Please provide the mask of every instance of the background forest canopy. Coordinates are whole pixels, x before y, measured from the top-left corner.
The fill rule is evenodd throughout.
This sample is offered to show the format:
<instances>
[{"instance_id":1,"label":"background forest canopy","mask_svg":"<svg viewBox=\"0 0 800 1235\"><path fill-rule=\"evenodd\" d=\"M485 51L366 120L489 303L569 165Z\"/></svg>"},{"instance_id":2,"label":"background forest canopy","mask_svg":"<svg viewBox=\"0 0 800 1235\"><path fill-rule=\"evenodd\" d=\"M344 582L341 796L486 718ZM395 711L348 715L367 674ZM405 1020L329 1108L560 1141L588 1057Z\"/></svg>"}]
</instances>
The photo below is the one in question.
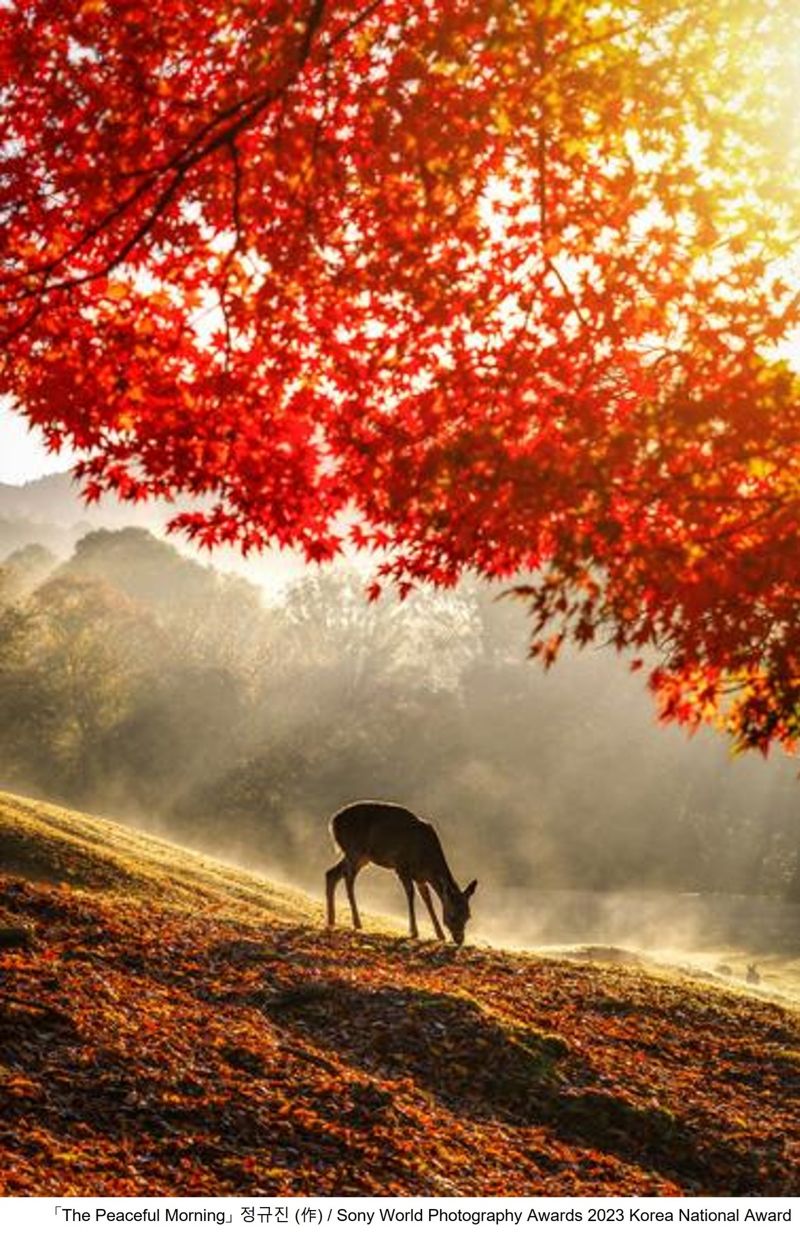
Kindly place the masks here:
<instances>
[{"instance_id":1,"label":"background forest canopy","mask_svg":"<svg viewBox=\"0 0 800 1235\"><path fill-rule=\"evenodd\" d=\"M472 578L453 590L365 604L365 577L349 566L317 568L267 600L253 584L194 562L142 527L84 532L62 559L44 546L19 544L0 566L0 784L159 829L199 847L280 873L316 891L331 850L324 823L347 800L371 796L400 800L439 824L459 876L480 875L485 888L653 889L800 896L796 769L790 759L730 758L722 738L655 727L642 684L610 649L565 656L549 675L524 662L527 622L522 605L496 599L498 590ZM30 522L7 517L3 524L6 542L29 531Z\"/></svg>"},{"instance_id":2,"label":"background forest canopy","mask_svg":"<svg viewBox=\"0 0 800 1235\"><path fill-rule=\"evenodd\" d=\"M454 585L462 579L532 580L533 651L547 664L565 644L612 643L647 665L664 714L690 725L721 720L744 748L800 742L799 365L800 10L794 0L266 0L124 0L0 5L5 134L0 151L0 391L49 441L76 451L86 495L197 499L175 522L201 545L291 546L318 563L342 554L346 538L381 554L384 583Z\"/></svg>"}]
</instances>

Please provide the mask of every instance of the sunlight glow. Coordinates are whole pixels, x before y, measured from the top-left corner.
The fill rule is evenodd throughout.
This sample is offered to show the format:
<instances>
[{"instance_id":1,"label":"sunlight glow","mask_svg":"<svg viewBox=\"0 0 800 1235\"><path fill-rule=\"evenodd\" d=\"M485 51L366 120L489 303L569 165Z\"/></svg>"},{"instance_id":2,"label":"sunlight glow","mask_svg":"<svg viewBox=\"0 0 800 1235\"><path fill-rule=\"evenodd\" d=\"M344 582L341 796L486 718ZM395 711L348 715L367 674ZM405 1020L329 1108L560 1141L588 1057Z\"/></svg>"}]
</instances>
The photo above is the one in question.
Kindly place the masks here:
<instances>
[{"instance_id":1,"label":"sunlight glow","mask_svg":"<svg viewBox=\"0 0 800 1235\"><path fill-rule=\"evenodd\" d=\"M0 484L23 484L47 474L68 470L76 461L76 456L67 449L56 454L47 450L41 431L28 425L24 418L9 407L0 403Z\"/></svg>"}]
</instances>

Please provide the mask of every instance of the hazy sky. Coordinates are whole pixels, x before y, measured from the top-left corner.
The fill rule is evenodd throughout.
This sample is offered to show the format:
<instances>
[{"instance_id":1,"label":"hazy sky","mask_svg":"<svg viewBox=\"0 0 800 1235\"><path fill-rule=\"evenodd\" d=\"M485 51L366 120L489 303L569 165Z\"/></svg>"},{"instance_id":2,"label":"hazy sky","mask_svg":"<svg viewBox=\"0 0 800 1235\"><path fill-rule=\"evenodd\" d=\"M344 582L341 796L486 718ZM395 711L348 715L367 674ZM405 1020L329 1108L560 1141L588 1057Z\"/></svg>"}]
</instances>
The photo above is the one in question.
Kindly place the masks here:
<instances>
[{"instance_id":1,"label":"hazy sky","mask_svg":"<svg viewBox=\"0 0 800 1235\"><path fill-rule=\"evenodd\" d=\"M30 428L23 418L0 405L0 483L19 484L45 474L64 470L71 465L72 457L67 451L57 455L47 452L40 434Z\"/></svg>"}]
</instances>

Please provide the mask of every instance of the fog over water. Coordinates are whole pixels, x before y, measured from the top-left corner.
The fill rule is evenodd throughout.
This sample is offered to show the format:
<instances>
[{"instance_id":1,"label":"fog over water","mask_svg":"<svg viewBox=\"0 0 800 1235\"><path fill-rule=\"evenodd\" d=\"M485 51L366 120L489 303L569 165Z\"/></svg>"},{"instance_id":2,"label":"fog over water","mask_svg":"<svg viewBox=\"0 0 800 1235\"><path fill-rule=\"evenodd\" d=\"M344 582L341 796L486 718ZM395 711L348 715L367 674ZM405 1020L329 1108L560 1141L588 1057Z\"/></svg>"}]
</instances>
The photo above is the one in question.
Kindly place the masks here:
<instances>
[{"instance_id":1,"label":"fog over water","mask_svg":"<svg viewBox=\"0 0 800 1235\"><path fill-rule=\"evenodd\" d=\"M596 892L483 887L475 894L466 945L532 953L580 962L589 961L691 977L767 999L779 998L800 1005L800 906L771 898L728 894L643 891ZM386 914L398 932L406 932L405 895L392 874L374 869L359 876L357 891L360 909ZM418 901L417 913L423 945L435 942L425 910ZM345 896L339 895L337 929L352 929Z\"/></svg>"}]
</instances>

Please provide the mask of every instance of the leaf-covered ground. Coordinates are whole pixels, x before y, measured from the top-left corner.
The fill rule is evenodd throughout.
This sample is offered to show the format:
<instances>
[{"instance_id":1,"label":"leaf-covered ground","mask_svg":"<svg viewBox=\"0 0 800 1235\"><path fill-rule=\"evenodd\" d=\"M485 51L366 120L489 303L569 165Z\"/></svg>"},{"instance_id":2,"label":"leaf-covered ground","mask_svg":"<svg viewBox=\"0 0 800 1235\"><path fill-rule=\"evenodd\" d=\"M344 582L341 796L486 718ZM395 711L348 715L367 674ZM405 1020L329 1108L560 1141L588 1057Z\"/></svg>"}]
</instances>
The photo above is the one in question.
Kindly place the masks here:
<instances>
[{"instance_id":1,"label":"leaf-covered ground","mask_svg":"<svg viewBox=\"0 0 800 1235\"><path fill-rule=\"evenodd\" d=\"M798 1015L790 1009L687 981L669 981L626 967L408 942L384 933L323 932L317 907L254 879L111 826L0 794L0 1036L0 1193L7 1195L572 1194L794 1194L800 1174L800 1040ZM115 891L99 890L97 872L104 870Z\"/></svg>"}]
</instances>

